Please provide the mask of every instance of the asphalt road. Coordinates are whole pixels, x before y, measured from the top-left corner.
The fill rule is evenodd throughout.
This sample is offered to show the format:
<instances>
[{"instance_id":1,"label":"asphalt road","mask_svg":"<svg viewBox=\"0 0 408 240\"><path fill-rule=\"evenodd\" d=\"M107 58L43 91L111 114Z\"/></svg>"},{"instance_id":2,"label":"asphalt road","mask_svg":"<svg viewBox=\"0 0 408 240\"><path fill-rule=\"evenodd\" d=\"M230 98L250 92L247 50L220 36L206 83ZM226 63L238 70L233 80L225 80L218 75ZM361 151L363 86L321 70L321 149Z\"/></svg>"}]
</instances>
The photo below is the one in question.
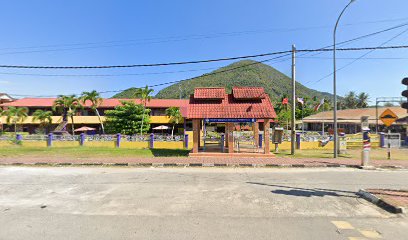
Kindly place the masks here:
<instances>
[{"instance_id":1,"label":"asphalt road","mask_svg":"<svg viewBox=\"0 0 408 240\"><path fill-rule=\"evenodd\" d=\"M397 189L408 188L408 171L369 171L353 169L274 169L186 168L72 168L0 167L0 239L99 239L216 239L351 239L407 239L408 219L407 215L395 215L387 212L356 196L355 192L362 188L376 187Z\"/></svg>"}]
</instances>

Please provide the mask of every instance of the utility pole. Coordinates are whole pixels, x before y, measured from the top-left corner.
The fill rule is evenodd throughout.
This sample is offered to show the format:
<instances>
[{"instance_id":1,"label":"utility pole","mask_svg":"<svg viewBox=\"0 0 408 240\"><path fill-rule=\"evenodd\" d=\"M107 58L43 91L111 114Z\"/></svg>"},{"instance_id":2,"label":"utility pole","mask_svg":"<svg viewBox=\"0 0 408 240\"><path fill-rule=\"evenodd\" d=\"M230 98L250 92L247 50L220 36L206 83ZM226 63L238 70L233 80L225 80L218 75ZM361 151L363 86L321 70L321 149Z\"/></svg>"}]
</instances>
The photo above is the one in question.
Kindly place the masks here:
<instances>
[{"instance_id":1,"label":"utility pole","mask_svg":"<svg viewBox=\"0 0 408 240\"><path fill-rule=\"evenodd\" d=\"M292 45L292 96L291 107L292 105L291 120L291 155L294 155L295 153L295 148L296 140L295 142L296 137L295 126L295 119L296 99L296 63L295 59L296 55L296 49L295 45Z\"/></svg>"}]
</instances>

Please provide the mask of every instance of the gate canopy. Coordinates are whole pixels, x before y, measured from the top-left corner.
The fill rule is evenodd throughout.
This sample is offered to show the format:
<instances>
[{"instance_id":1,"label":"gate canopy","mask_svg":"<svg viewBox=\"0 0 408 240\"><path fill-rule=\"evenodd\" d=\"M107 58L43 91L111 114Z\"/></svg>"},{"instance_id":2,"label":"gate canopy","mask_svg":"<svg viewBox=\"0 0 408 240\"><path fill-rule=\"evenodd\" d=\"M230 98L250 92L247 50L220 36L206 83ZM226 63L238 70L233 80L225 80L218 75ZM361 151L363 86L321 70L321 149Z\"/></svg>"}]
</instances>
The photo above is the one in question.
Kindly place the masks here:
<instances>
[{"instance_id":1,"label":"gate canopy","mask_svg":"<svg viewBox=\"0 0 408 240\"><path fill-rule=\"evenodd\" d=\"M234 87L231 94L227 94L224 88L196 88L193 95L190 96L189 104L187 110L187 118L192 119L276 119L276 114L272 104L268 95L264 91L263 87Z\"/></svg>"}]
</instances>

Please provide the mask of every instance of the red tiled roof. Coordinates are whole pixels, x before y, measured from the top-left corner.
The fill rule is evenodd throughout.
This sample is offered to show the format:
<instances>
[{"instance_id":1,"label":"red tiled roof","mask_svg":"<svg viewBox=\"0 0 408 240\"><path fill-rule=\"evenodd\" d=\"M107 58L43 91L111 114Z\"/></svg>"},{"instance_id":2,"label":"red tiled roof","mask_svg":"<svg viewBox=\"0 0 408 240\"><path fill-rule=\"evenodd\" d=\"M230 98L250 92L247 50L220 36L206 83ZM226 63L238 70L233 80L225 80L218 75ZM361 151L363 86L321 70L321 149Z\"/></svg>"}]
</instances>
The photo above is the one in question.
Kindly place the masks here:
<instances>
[{"instance_id":1,"label":"red tiled roof","mask_svg":"<svg viewBox=\"0 0 408 240\"><path fill-rule=\"evenodd\" d=\"M4 107L10 106L21 107L51 107L53 104L56 98L23 98L17 100L13 102L5 103L0 105ZM157 108L178 107L184 107L188 105L189 100L181 99L152 99L147 103L147 107L152 108ZM139 104L142 101L139 99L115 99L103 99L103 101L99 107L102 108L112 108L118 105L120 105L120 101L134 101ZM90 107L90 103L88 100L85 105L86 107Z\"/></svg>"},{"instance_id":2,"label":"red tiled roof","mask_svg":"<svg viewBox=\"0 0 408 240\"><path fill-rule=\"evenodd\" d=\"M265 97L265 95L264 88L260 87L234 87L232 90L233 95L235 99L260 99Z\"/></svg>"},{"instance_id":3,"label":"red tiled roof","mask_svg":"<svg viewBox=\"0 0 408 240\"><path fill-rule=\"evenodd\" d=\"M225 89L226 88L196 88L194 91L194 98L197 99L223 99L225 94L226 94Z\"/></svg>"},{"instance_id":4,"label":"red tiled roof","mask_svg":"<svg viewBox=\"0 0 408 240\"><path fill-rule=\"evenodd\" d=\"M273 107L269 97L267 94L264 94L264 98L260 99L248 99L244 100L240 99L235 99L233 94L224 94L224 97L222 99L212 100L207 99L195 98L195 94L191 96L188 108L187 118L194 119L201 118L199 119L210 118L243 118L272 119L276 118L276 114ZM214 89L208 89L205 91L210 91ZM244 91L246 88L240 88Z\"/></svg>"}]
</instances>

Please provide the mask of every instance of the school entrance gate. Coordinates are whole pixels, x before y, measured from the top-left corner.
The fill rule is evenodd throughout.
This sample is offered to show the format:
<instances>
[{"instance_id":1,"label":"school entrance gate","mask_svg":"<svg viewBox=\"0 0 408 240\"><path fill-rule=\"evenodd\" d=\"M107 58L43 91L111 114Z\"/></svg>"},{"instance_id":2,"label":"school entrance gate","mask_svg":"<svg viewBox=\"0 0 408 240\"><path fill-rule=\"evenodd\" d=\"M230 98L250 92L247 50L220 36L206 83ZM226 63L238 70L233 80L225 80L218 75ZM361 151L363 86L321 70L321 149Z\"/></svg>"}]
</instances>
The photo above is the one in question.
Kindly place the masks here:
<instances>
[{"instance_id":1,"label":"school entrance gate","mask_svg":"<svg viewBox=\"0 0 408 240\"><path fill-rule=\"evenodd\" d=\"M193 149L189 156L204 156L204 153L233 154L237 154L270 155L269 137L270 133L270 122L276 118L276 114L270 101L269 96L265 93L263 88L257 87L234 87L231 94L226 94L225 88L196 88L193 95L191 96L187 111L187 118L192 120L193 126ZM220 124L224 126L224 131L216 134L212 131L208 131L213 124ZM263 130L263 139L259 140L259 134L260 124ZM249 127L252 131L242 131L241 125Z\"/></svg>"}]
</instances>

